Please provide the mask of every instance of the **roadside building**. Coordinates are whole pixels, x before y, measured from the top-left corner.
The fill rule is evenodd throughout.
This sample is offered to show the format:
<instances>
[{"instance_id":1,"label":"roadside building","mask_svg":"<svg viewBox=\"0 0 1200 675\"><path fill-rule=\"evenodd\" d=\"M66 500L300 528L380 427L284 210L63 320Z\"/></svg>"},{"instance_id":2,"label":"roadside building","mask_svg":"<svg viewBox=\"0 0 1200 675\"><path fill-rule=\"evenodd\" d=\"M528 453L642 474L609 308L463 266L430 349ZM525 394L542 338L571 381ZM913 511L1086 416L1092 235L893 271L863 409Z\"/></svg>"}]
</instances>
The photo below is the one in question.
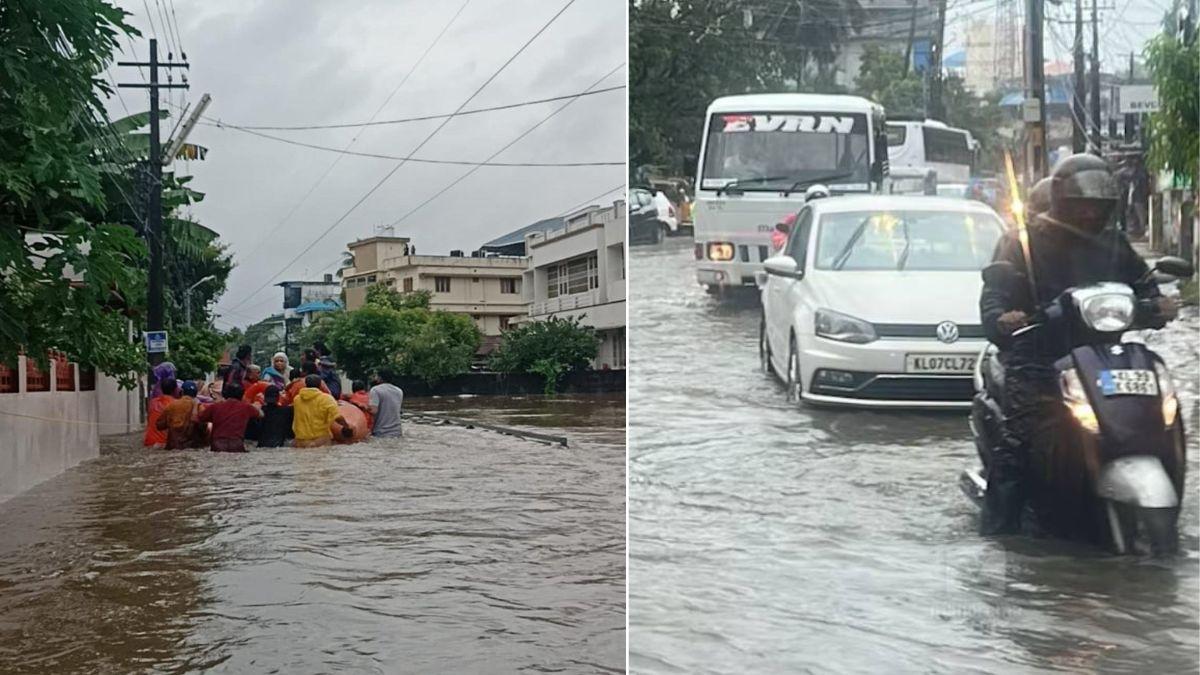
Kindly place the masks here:
<instances>
[{"instance_id":1,"label":"roadside building","mask_svg":"<svg viewBox=\"0 0 1200 675\"><path fill-rule=\"evenodd\" d=\"M529 304L527 321L580 317L583 324L594 327L603 341L592 367L622 369L626 366L625 336L626 332L626 272L625 247L627 227L625 201L619 200L609 207L592 206L564 219L561 228L547 232L527 234L528 267L524 273L526 293Z\"/></svg>"},{"instance_id":2,"label":"roadside building","mask_svg":"<svg viewBox=\"0 0 1200 675\"><path fill-rule=\"evenodd\" d=\"M482 255L489 256L497 255L516 256L527 256L526 245L526 236L535 233L543 233L562 228L563 217L556 217L541 220L494 239L480 246L479 251Z\"/></svg>"},{"instance_id":3,"label":"roadside building","mask_svg":"<svg viewBox=\"0 0 1200 675\"><path fill-rule=\"evenodd\" d=\"M527 259L519 256L466 256L460 251L452 251L449 256L416 255L410 239L402 237L373 237L349 243L348 247L354 259L353 265L344 269L342 283L347 309L354 310L365 304L367 288L374 284L381 284L399 292L426 290L431 294L431 309L469 316L485 337L485 352L507 328L514 319L527 314L527 303L522 296L522 279Z\"/></svg>"},{"instance_id":4,"label":"roadside building","mask_svg":"<svg viewBox=\"0 0 1200 675\"><path fill-rule=\"evenodd\" d=\"M862 11L861 28L857 31L850 30L840 43L835 56L836 84L847 87L853 87L859 75L862 58L868 47L875 46L890 51L904 53L909 47L911 40L910 66L917 72L925 70L931 62L932 47L936 34L936 6L933 0L859 0Z\"/></svg>"}]
</instances>

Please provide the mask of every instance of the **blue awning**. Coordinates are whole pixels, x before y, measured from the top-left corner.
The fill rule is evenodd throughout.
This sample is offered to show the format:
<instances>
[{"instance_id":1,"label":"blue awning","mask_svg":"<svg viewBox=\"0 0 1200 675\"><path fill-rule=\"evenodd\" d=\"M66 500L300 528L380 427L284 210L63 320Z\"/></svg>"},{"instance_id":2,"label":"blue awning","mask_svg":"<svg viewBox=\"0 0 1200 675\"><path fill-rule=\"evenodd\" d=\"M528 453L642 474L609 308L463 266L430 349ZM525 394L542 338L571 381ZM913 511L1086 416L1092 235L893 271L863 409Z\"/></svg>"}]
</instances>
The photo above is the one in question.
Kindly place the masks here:
<instances>
[{"instance_id":1,"label":"blue awning","mask_svg":"<svg viewBox=\"0 0 1200 675\"><path fill-rule=\"evenodd\" d=\"M340 302L334 299L329 300L311 301L298 306L293 310L298 314L303 314L322 311L333 311L340 310L342 307Z\"/></svg>"},{"instance_id":2,"label":"blue awning","mask_svg":"<svg viewBox=\"0 0 1200 675\"><path fill-rule=\"evenodd\" d=\"M1055 84L1051 86L1046 86L1046 101L1047 105L1067 105L1071 102L1072 92L1068 86ZM1003 107L1008 107L1021 106L1025 99L1024 92L1014 92L1006 95L1000 100L999 105Z\"/></svg>"}]
</instances>

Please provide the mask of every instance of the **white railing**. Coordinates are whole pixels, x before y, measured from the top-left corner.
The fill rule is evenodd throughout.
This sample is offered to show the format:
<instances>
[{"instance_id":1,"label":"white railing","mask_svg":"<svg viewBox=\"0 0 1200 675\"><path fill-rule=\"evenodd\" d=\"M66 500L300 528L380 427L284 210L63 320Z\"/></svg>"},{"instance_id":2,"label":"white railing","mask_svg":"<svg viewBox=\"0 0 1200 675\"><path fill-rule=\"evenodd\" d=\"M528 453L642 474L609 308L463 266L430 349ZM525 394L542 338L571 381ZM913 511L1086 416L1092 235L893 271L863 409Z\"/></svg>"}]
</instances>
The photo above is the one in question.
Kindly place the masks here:
<instances>
[{"instance_id":1,"label":"white railing","mask_svg":"<svg viewBox=\"0 0 1200 675\"><path fill-rule=\"evenodd\" d=\"M529 316L536 316L591 307L601 303L601 295L599 289L594 289L586 292L531 302L529 312Z\"/></svg>"}]
</instances>

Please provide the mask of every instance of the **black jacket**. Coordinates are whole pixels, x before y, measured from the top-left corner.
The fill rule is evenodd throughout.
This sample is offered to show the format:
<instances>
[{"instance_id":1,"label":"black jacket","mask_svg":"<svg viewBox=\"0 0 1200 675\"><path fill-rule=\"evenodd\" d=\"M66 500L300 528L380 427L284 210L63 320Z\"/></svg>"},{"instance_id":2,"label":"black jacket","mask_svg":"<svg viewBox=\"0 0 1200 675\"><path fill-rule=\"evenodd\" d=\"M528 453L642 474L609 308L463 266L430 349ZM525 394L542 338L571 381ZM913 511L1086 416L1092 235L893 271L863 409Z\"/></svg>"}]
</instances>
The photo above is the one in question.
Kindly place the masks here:
<instances>
[{"instance_id":1,"label":"black jacket","mask_svg":"<svg viewBox=\"0 0 1200 675\"><path fill-rule=\"evenodd\" d=\"M1149 267L1133 249L1124 233L1111 226L1093 236L1043 215L1038 217L1029 227L1029 245L1037 288L1037 298L1033 298L1028 279L1026 264L1016 230L1006 233L998 243L992 261L1010 261L1023 276L1007 284L985 282L980 301L981 321L987 338L1011 356L1038 362L1052 362L1068 353L1072 346L1065 335L1046 330L1031 331L1016 338L1001 334L996 321L1005 311L1020 310L1031 316L1066 290L1105 281L1129 284L1140 299L1160 296L1157 283L1145 277ZM1137 322L1144 327L1161 327L1162 321L1143 316Z\"/></svg>"},{"instance_id":2,"label":"black jacket","mask_svg":"<svg viewBox=\"0 0 1200 675\"><path fill-rule=\"evenodd\" d=\"M263 408L264 417L262 417L259 438L258 447L283 447L293 436L293 424L294 410L289 406L270 405Z\"/></svg>"}]
</instances>

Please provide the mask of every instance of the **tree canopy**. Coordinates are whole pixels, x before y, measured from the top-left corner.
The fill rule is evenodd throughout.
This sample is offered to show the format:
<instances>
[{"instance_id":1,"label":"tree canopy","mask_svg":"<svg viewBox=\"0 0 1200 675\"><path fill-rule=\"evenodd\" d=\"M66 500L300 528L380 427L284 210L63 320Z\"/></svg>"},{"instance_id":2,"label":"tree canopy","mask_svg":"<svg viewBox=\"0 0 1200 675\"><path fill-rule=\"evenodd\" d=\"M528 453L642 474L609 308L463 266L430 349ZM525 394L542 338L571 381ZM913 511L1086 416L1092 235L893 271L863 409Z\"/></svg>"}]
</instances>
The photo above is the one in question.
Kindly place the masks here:
<instances>
[{"instance_id":1,"label":"tree canopy","mask_svg":"<svg viewBox=\"0 0 1200 675\"><path fill-rule=\"evenodd\" d=\"M1196 122L1200 119L1200 43L1194 29L1161 33L1152 40L1146 48L1146 62L1155 83L1160 109L1150 115L1148 163L1153 169L1173 171L1178 177L1194 186L1200 169L1200 131Z\"/></svg>"},{"instance_id":2,"label":"tree canopy","mask_svg":"<svg viewBox=\"0 0 1200 675\"><path fill-rule=\"evenodd\" d=\"M523 325L504 334L501 344L491 359L491 367L498 372L513 373L532 373L541 375L545 378L547 395L554 392L560 375L564 372L586 370L597 355L600 342L594 328L582 324L579 316L569 319L552 318Z\"/></svg>"}]
</instances>

